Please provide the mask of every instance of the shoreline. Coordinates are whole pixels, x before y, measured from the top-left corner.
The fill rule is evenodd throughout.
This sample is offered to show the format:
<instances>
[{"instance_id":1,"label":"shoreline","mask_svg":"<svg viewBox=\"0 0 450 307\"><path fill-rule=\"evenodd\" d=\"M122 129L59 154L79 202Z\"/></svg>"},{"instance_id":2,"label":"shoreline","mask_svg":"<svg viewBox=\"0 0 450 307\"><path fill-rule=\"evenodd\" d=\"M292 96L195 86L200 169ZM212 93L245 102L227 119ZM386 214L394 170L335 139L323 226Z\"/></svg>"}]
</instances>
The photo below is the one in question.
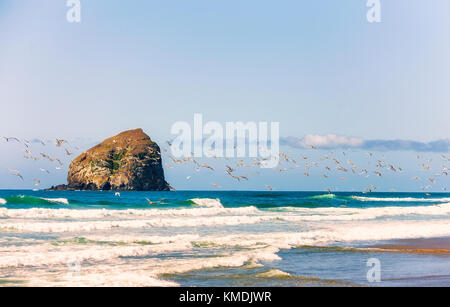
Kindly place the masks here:
<instances>
[{"instance_id":1,"label":"shoreline","mask_svg":"<svg viewBox=\"0 0 450 307\"><path fill-rule=\"evenodd\" d=\"M433 238L425 238L403 239L397 239L386 241L383 243L370 246L368 248L376 251L383 252L412 253L425 254L433 254L450 255L450 237L435 237Z\"/></svg>"}]
</instances>

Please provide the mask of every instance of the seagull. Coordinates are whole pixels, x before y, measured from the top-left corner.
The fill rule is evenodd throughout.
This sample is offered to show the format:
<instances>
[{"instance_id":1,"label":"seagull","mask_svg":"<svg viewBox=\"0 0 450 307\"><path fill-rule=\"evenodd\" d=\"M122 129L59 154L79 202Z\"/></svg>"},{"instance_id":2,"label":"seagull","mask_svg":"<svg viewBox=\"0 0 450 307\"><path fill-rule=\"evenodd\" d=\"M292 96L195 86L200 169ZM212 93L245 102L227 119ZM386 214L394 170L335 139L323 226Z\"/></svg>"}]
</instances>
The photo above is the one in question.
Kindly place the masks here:
<instances>
[{"instance_id":1,"label":"seagull","mask_svg":"<svg viewBox=\"0 0 450 307\"><path fill-rule=\"evenodd\" d=\"M231 173L235 170L234 169L227 165L226 164L227 172Z\"/></svg>"},{"instance_id":2,"label":"seagull","mask_svg":"<svg viewBox=\"0 0 450 307\"><path fill-rule=\"evenodd\" d=\"M67 143L68 143L66 140L62 139L56 139L55 143L57 147L61 147L62 144Z\"/></svg>"},{"instance_id":3,"label":"seagull","mask_svg":"<svg viewBox=\"0 0 450 307\"><path fill-rule=\"evenodd\" d=\"M214 171L214 167L213 169L212 167L205 163L203 163L202 166L203 167L207 168L213 171Z\"/></svg>"},{"instance_id":4,"label":"seagull","mask_svg":"<svg viewBox=\"0 0 450 307\"><path fill-rule=\"evenodd\" d=\"M232 178L238 180L240 183L240 177L236 176L230 175Z\"/></svg>"},{"instance_id":5,"label":"seagull","mask_svg":"<svg viewBox=\"0 0 450 307\"><path fill-rule=\"evenodd\" d=\"M3 137L8 143L10 140L14 140L18 142L19 142L21 141L17 138L13 137Z\"/></svg>"},{"instance_id":6,"label":"seagull","mask_svg":"<svg viewBox=\"0 0 450 307\"><path fill-rule=\"evenodd\" d=\"M40 154L43 158L47 158L47 159L52 162L55 160L48 155L44 153L40 153Z\"/></svg>"},{"instance_id":7,"label":"seagull","mask_svg":"<svg viewBox=\"0 0 450 307\"><path fill-rule=\"evenodd\" d=\"M176 193L177 190L171 186L169 185L166 186L171 190L175 191Z\"/></svg>"},{"instance_id":8,"label":"seagull","mask_svg":"<svg viewBox=\"0 0 450 307\"><path fill-rule=\"evenodd\" d=\"M51 173L47 170L42 168L40 168L40 171L45 172L48 174Z\"/></svg>"},{"instance_id":9,"label":"seagull","mask_svg":"<svg viewBox=\"0 0 450 307\"><path fill-rule=\"evenodd\" d=\"M423 164L422 163L422 167L426 170L431 170L430 166Z\"/></svg>"},{"instance_id":10,"label":"seagull","mask_svg":"<svg viewBox=\"0 0 450 307\"><path fill-rule=\"evenodd\" d=\"M9 172L13 173L11 174L18 177L23 180L24 180L23 176L19 173L19 171L13 169L9 169Z\"/></svg>"}]
</instances>

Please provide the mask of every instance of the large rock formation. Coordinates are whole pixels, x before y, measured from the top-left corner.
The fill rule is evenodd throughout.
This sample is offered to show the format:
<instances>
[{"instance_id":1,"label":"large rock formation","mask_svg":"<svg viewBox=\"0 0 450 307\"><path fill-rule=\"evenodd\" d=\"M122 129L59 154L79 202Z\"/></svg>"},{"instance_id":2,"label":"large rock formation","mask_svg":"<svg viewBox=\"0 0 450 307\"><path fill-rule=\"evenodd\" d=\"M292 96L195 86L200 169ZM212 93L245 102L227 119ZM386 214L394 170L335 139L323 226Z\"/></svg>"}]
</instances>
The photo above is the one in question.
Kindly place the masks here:
<instances>
[{"instance_id":1,"label":"large rock formation","mask_svg":"<svg viewBox=\"0 0 450 307\"><path fill-rule=\"evenodd\" d=\"M104 190L127 191L162 191L169 190L168 184L165 180L162 165L159 146L154 142L140 129L136 129L123 132L113 137L106 139L100 144L88 150L73 160L69 168L68 179L68 185L58 186L51 189L62 190L66 189L75 190Z\"/></svg>"}]
</instances>

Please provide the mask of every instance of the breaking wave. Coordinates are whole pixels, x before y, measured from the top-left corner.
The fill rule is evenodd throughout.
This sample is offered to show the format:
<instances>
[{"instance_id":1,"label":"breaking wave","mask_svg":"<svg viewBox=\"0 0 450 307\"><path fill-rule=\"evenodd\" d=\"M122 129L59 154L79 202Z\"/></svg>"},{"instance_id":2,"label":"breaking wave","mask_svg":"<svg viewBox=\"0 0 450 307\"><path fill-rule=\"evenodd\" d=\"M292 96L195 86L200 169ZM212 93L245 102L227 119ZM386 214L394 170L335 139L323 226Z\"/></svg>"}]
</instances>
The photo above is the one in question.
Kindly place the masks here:
<instances>
[{"instance_id":1,"label":"breaking wave","mask_svg":"<svg viewBox=\"0 0 450 307\"><path fill-rule=\"evenodd\" d=\"M289 249L309 245L321 246L338 242L397 239L422 238L450 235L450 228L446 219L433 222L432 228L428 222L408 221L387 221L380 223L373 223L365 222L356 224L346 223L337 225L329 224L325 228L301 232L284 232L225 235L221 234L200 236L196 235L182 235L170 237L160 237L140 235L123 235L119 237L111 237L107 234L93 236L89 235L82 240L74 239L63 241L60 245L53 242L45 244L26 246L1 247L0 252L4 255L0 259L0 267L21 266L32 266L58 264L65 265L76 254L78 261L90 260L97 261L120 259L127 257L143 257L142 261L154 262L157 267L159 273L176 273L208 267L227 266L241 266L250 261L271 261L280 259L277 254L280 249ZM165 265L161 267L158 259L144 258L149 255L161 255L182 251L186 252L201 249L208 249L214 246L222 253L228 249L227 255L213 258L207 261L203 258L193 258L189 260L189 266L185 260L180 260L180 267ZM210 244L199 244L206 241Z\"/></svg>"},{"instance_id":2,"label":"breaking wave","mask_svg":"<svg viewBox=\"0 0 450 307\"><path fill-rule=\"evenodd\" d=\"M5 199L1 199L5 202L0 202L2 204L19 204L40 205L44 205L61 204L68 205L69 203L68 199L64 198L45 198L30 196L22 195L17 196L8 197Z\"/></svg>"},{"instance_id":3,"label":"breaking wave","mask_svg":"<svg viewBox=\"0 0 450 307\"><path fill-rule=\"evenodd\" d=\"M319 200L322 199L332 199L336 198L336 195L334 194L325 194L321 195L317 195L309 197L311 199Z\"/></svg>"},{"instance_id":4,"label":"breaking wave","mask_svg":"<svg viewBox=\"0 0 450 307\"><path fill-rule=\"evenodd\" d=\"M361 201L382 202L450 202L450 198L414 198L410 197L398 198L391 198L371 197L351 196L351 198L357 200Z\"/></svg>"},{"instance_id":5,"label":"breaking wave","mask_svg":"<svg viewBox=\"0 0 450 307\"><path fill-rule=\"evenodd\" d=\"M65 196L69 198L50 198L27 196L16 196L0 198L0 204L8 204L0 207L0 230L1 234L0 255L0 267L3 271L12 273L16 279L27 280L28 285L107 285L178 285L174 282L162 280L167 275L206 269L249 266L264 267L266 262L280 260L279 251L307 246L322 247L381 240L443 237L450 236L450 198L390 198L354 196L351 203L350 194L308 194L298 200L291 198L284 200L278 196L271 196L272 208L260 206L264 200L254 197L244 201L237 197L230 199L220 194L213 194L211 198L192 198L202 193L176 196L172 199L159 199L160 203L170 203L171 207L156 206L128 207L145 200L145 194L138 194L133 198L109 198L100 193L76 200L72 194L55 194L46 196ZM300 278L277 269L270 269L257 272L252 278L285 280ZM88 262L79 278L65 279L67 267L74 259L82 264ZM313 203L312 198L323 205L309 207L287 206L286 204L299 202ZM414 206L410 204L383 203L363 204L358 201L407 202L418 202ZM325 207L326 200L336 198L338 203ZM43 269L50 266L53 270L46 276L42 276ZM337 207L343 205L343 199L351 204L347 207ZM152 199L158 202L156 193ZM103 206L103 204L123 206ZM9 204L22 204L16 207Z\"/></svg>"},{"instance_id":6,"label":"breaking wave","mask_svg":"<svg viewBox=\"0 0 450 307\"><path fill-rule=\"evenodd\" d=\"M191 201L195 204L201 207L216 208L223 208L223 206L219 199L201 198L195 198L190 200Z\"/></svg>"}]
</instances>

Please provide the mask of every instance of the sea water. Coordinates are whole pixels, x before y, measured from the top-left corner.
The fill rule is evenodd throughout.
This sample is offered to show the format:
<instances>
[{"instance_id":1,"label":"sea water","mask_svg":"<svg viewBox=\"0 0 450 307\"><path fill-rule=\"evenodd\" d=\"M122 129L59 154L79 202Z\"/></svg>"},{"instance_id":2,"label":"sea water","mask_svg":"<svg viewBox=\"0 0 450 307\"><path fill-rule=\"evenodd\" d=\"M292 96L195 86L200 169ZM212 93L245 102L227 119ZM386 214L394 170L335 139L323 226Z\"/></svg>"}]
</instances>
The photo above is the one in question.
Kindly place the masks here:
<instances>
[{"instance_id":1,"label":"sea water","mask_svg":"<svg viewBox=\"0 0 450 307\"><path fill-rule=\"evenodd\" d=\"M47 286L327 286L397 286L450 285L450 256L444 248L433 251L381 250L373 247L393 240L450 237L450 195L446 193L378 193L270 192L223 192L203 191L153 192L121 192L119 196L112 192L1 190L0 195L0 285ZM377 258L380 264L380 282L373 283L367 277L367 260Z\"/></svg>"}]
</instances>

